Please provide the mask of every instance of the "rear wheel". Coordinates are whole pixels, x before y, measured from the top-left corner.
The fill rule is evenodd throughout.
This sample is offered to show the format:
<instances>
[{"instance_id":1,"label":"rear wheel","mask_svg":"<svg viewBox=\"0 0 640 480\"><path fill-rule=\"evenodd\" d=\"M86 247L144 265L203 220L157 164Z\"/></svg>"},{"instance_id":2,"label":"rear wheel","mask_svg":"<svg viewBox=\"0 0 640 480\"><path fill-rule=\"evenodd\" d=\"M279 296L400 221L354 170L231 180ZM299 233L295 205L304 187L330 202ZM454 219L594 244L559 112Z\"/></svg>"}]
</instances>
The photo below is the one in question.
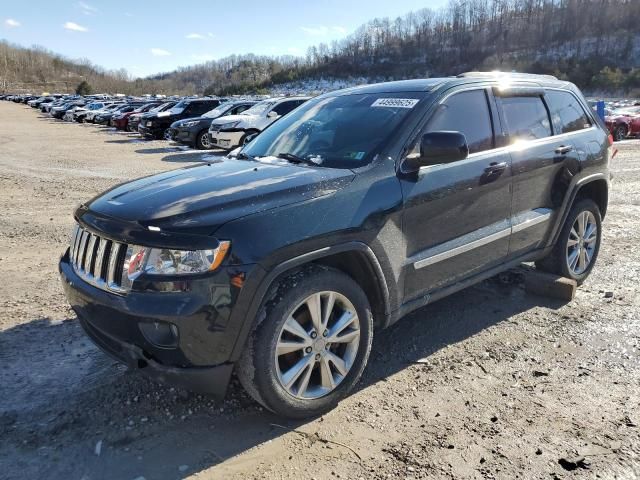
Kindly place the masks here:
<instances>
[{"instance_id":1,"label":"rear wheel","mask_svg":"<svg viewBox=\"0 0 640 480\"><path fill-rule=\"evenodd\" d=\"M589 275L595 264L599 251L601 239L601 213L596 203L590 199L584 199L577 202L572 208L561 231L557 242L549 256L535 263L537 268L569 278L576 280L578 284L582 284Z\"/></svg>"},{"instance_id":2,"label":"rear wheel","mask_svg":"<svg viewBox=\"0 0 640 480\"><path fill-rule=\"evenodd\" d=\"M208 129L204 129L197 135L196 140L196 148L199 149L210 149L211 147L211 143L210 138L208 134Z\"/></svg>"},{"instance_id":3,"label":"rear wheel","mask_svg":"<svg viewBox=\"0 0 640 480\"><path fill-rule=\"evenodd\" d=\"M370 352L373 328L371 310L366 296L360 287L348 276L338 271L318 266L309 266L283 279L272 289L258 315L261 320L249 338L238 366L238 377L249 394L268 409L285 417L302 418L321 414L335 407L339 401L347 395L359 379L365 367Z\"/></svg>"}]
</instances>

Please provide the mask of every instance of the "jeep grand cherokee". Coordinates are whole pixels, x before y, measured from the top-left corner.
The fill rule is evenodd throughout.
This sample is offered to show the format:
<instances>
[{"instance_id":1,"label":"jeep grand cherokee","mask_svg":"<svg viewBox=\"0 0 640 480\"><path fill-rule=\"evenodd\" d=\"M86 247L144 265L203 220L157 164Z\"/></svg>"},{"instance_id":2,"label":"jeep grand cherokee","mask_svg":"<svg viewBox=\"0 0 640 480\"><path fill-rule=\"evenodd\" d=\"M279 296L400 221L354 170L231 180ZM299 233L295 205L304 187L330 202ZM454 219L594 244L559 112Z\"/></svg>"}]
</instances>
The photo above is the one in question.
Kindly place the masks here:
<instances>
[{"instance_id":1,"label":"jeep grand cherokee","mask_svg":"<svg viewBox=\"0 0 640 480\"><path fill-rule=\"evenodd\" d=\"M367 362L374 332L395 322L409 312L525 261L535 261L539 268L584 282L597 259L608 196L611 144L604 125L595 117L575 85L546 76L467 74L454 78L401 81L353 88L317 96L272 125L242 149L235 158L164 173L122 184L80 206L75 213L76 224L71 245L58 264L66 295L88 335L106 352L153 377L204 392L223 394L234 367L247 392L267 408L286 417L303 417L328 411L355 386Z\"/></svg>"}]
</instances>

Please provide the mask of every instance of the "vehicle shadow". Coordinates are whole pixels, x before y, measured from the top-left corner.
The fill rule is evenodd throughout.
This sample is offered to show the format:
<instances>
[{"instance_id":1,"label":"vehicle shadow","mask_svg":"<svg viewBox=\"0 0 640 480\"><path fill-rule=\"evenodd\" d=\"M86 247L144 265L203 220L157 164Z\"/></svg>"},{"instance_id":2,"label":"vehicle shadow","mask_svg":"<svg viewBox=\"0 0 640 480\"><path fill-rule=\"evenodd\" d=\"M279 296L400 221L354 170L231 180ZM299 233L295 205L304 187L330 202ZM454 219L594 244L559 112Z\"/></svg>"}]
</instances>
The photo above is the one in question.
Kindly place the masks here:
<instances>
[{"instance_id":1,"label":"vehicle shadow","mask_svg":"<svg viewBox=\"0 0 640 480\"><path fill-rule=\"evenodd\" d=\"M182 478L214 466L224 471L231 459L253 447L275 440L287 431L274 424L297 428L315 420L295 422L280 419L258 407L233 380L224 403L149 381L138 372L127 370L98 350L85 336L74 317L58 323L42 318L0 332L0 361L8 367L0 371L0 382L4 394L0 399L0 435L10 441L0 443L0 458L7 458L12 465L12 455L20 454L20 478L99 478ZM386 330L377 333L368 367L354 395L373 386L394 374L448 346L465 340L528 309L538 306L558 309L562 302L525 294L516 274L504 284L492 279L416 311Z\"/></svg>"},{"instance_id":2,"label":"vehicle shadow","mask_svg":"<svg viewBox=\"0 0 640 480\"><path fill-rule=\"evenodd\" d=\"M203 163L216 161L225 157L227 153L225 152L215 152L204 150L201 151L193 152L178 153L167 155L162 158L162 161L167 162L203 162Z\"/></svg>"}]
</instances>

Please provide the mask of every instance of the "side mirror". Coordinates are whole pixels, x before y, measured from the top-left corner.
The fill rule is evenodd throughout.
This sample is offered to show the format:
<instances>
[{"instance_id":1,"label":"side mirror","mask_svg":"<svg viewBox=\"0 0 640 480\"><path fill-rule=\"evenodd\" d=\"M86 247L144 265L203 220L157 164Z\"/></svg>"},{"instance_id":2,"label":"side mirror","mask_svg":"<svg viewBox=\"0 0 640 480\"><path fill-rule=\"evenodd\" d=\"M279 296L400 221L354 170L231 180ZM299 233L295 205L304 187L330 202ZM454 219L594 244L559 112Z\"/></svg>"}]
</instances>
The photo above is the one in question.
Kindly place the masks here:
<instances>
[{"instance_id":1,"label":"side mirror","mask_svg":"<svg viewBox=\"0 0 640 480\"><path fill-rule=\"evenodd\" d=\"M279 116L278 113L272 110L267 115L268 118L277 118Z\"/></svg>"},{"instance_id":2,"label":"side mirror","mask_svg":"<svg viewBox=\"0 0 640 480\"><path fill-rule=\"evenodd\" d=\"M437 132L430 132L423 135L420 142L420 155L415 154L407 156L403 164L404 170L414 171L423 166L427 166L450 163L465 159L469 155L469 151L465 135L460 132L452 131L439 131Z\"/></svg>"}]
</instances>

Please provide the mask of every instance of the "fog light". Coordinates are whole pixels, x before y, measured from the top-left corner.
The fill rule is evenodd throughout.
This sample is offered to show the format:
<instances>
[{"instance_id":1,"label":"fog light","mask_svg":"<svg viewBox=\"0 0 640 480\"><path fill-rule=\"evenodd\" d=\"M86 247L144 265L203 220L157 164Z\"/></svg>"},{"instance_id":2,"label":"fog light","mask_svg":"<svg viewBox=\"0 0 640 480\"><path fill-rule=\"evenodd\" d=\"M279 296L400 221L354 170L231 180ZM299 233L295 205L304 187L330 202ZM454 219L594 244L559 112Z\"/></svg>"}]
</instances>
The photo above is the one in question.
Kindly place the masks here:
<instances>
[{"instance_id":1,"label":"fog light","mask_svg":"<svg viewBox=\"0 0 640 480\"><path fill-rule=\"evenodd\" d=\"M178 329L174 324L163 322L145 322L143 323L139 323L139 327L145 339L157 347L166 348L175 348L178 344Z\"/></svg>"}]
</instances>

